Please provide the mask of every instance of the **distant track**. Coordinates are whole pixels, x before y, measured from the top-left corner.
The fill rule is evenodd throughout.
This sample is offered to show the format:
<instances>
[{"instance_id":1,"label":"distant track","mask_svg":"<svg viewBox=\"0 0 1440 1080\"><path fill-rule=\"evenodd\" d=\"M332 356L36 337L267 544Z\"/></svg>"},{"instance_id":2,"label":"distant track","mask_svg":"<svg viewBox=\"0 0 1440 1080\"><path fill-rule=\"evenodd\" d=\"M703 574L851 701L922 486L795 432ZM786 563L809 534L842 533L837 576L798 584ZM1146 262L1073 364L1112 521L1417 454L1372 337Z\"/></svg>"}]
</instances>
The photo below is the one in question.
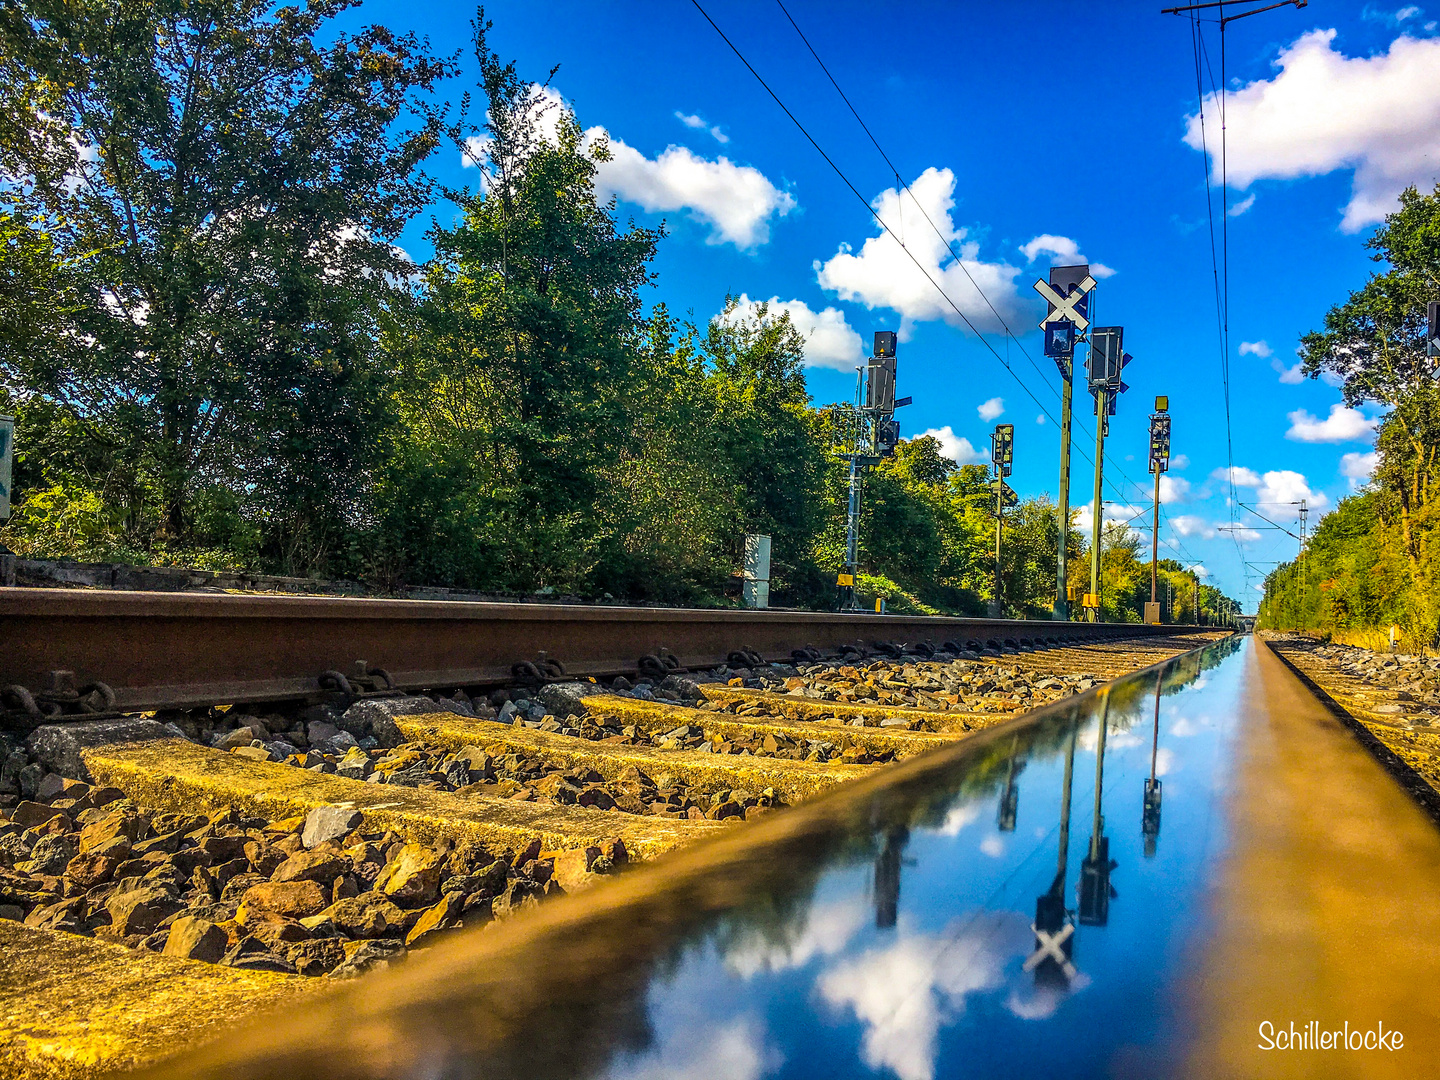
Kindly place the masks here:
<instances>
[{"instance_id":1,"label":"distant track","mask_svg":"<svg viewBox=\"0 0 1440 1080\"><path fill-rule=\"evenodd\" d=\"M1190 627L802 612L683 609L308 597L123 592L13 588L0 590L0 687L21 687L42 700L47 690L84 689L101 682L115 692L107 712L285 700L318 695L328 688L321 675L382 669L396 690L492 685L514 679L517 664L558 661L566 676L603 676L636 671L642 658L667 651L684 667L717 666L734 650L751 649L767 660L789 659L791 650L811 646L825 651L859 643L868 650L877 642L1017 651L1050 645L1184 632ZM77 720L87 715L71 704L65 711Z\"/></svg>"}]
</instances>

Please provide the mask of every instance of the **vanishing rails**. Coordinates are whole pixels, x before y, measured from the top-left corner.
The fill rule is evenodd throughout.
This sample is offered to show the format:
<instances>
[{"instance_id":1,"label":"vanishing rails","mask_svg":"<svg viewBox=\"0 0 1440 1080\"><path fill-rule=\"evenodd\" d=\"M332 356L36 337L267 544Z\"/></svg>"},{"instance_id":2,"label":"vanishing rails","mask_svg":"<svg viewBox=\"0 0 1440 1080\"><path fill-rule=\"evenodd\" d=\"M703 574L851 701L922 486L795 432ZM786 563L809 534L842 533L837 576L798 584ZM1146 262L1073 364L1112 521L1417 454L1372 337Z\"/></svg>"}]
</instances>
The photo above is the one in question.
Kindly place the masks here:
<instances>
[{"instance_id":1,"label":"vanishing rails","mask_svg":"<svg viewBox=\"0 0 1440 1080\"><path fill-rule=\"evenodd\" d=\"M796 648L871 650L924 645L1000 653L1047 646L1186 632L1188 627L839 614L790 611L745 611L305 597L18 589L0 590L0 687L19 688L43 703L60 703L68 713L152 710L311 697L335 686L335 674L384 672L382 680L398 690L495 685L513 678L519 665L536 664L541 675L606 676L637 671L643 658L670 654L681 667L714 667L737 650L749 650L768 660L787 659ZM15 689L6 703L13 711L25 696Z\"/></svg>"}]
</instances>

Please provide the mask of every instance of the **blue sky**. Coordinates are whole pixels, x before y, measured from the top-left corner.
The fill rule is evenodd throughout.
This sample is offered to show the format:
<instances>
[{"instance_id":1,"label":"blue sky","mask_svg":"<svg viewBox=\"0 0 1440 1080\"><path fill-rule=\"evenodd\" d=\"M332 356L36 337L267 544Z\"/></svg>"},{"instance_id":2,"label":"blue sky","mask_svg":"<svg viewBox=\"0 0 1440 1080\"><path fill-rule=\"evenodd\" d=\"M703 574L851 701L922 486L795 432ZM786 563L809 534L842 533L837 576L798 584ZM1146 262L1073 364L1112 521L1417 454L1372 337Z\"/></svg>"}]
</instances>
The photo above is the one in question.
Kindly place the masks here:
<instances>
[{"instance_id":1,"label":"blue sky","mask_svg":"<svg viewBox=\"0 0 1440 1080\"><path fill-rule=\"evenodd\" d=\"M669 223L650 297L702 322L720 309L726 293L787 302L812 337L809 387L817 404L851 396L854 358L875 329L901 329L898 392L916 401L900 413L904 436L939 430L954 453L983 448L995 422L1016 424L1014 485L1023 496L1058 490L1058 428L1058 376L1034 328L1044 309L1030 283L1077 253L1110 270L1096 293L1098 323L1124 325L1129 384L1107 442L1106 496L1121 519L1148 507L1147 422L1154 394L1170 395L1175 460L1165 498L1162 545L1254 610L1263 573L1296 552L1295 539L1228 505L1226 425L1202 152L1193 147L1197 93L1190 22L1149 3L862 3L789 0L787 6L914 194L896 195L897 181L773 0L705 0L705 8L862 194L876 206L1020 379L960 322L892 240L881 241L873 218L690 3L491 3L494 47L535 80L559 64L553 84L584 127L607 130L617 161L601 175L623 218ZM1231 448L1239 498L1294 531L1298 497L1309 500L1311 525L1367 474L1375 408L1344 411L1335 387L1296 377L1296 343L1375 268L1361 244L1406 182L1430 189L1440 173L1440 0L1431 5L1313 3L1232 22L1227 33ZM370 1L354 17L425 35L443 52L466 44L471 7ZM920 212L937 224L1019 341L1010 341ZM449 149L430 164L449 183L477 179ZM1081 391L1076 443L1093 456L1093 405ZM1089 503L1094 472L1076 458L1071 503ZM421 259L428 220L415 222L402 242ZM1215 81L1220 82L1218 31L1203 24ZM1205 131L1214 150L1219 115L1209 101ZM1232 515L1252 533L1223 533ZM1215 181L1217 243L1222 209Z\"/></svg>"}]
</instances>

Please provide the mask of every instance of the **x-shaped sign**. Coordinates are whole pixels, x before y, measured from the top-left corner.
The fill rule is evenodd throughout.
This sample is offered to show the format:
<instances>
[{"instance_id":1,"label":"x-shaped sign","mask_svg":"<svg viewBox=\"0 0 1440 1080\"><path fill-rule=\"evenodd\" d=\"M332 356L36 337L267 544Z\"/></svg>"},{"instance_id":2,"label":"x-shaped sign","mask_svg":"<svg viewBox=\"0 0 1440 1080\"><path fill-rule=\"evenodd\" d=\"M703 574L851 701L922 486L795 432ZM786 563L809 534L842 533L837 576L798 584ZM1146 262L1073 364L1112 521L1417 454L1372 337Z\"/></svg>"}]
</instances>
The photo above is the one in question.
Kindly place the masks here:
<instances>
[{"instance_id":1,"label":"x-shaped sign","mask_svg":"<svg viewBox=\"0 0 1440 1080\"><path fill-rule=\"evenodd\" d=\"M1061 294L1043 279L1038 279L1033 286L1054 308L1039 325L1042 329L1051 322L1068 321L1073 323L1081 333L1090 325L1088 319L1076 310L1076 306L1097 284L1093 278L1087 275L1075 292L1068 296Z\"/></svg>"},{"instance_id":2,"label":"x-shaped sign","mask_svg":"<svg viewBox=\"0 0 1440 1080\"><path fill-rule=\"evenodd\" d=\"M1074 933L1074 924L1066 923L1055 935L1038 929L1032 924L1031 930L1035 932L1037 940L1037 950L1024 962L1023 969L1027 973L1032 971L1047 958L1052 958L1061 968L1067 978L1072 980L1077 976L1077 971L1070 959L1066 956L1061 947Z\"/></svg>"}]
</instances>

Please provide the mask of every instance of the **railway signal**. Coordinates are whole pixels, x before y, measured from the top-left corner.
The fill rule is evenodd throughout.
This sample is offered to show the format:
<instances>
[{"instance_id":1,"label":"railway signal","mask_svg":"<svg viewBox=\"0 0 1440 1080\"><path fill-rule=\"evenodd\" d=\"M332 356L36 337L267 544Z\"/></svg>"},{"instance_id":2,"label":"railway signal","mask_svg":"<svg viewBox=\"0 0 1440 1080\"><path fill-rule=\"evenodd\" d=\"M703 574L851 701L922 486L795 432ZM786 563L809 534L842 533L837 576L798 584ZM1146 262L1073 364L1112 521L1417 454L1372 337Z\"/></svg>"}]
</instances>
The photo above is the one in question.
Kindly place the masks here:
<instances>
[{"instance_id":1,"label":"railway signal","mask_svg":"<svg viewBox=\"0 0 1440 1080\"><path fill-rule=\"evenodd\" d=\"M1003 516L1008 488L1004 481L1012 472L1013 458L1014 424L1002 424L997 425L991 437L992 463L995 469L995 479L992 486L996 494L996 530L995 553L994 590L991 606L991 617L999 618L1003 615L1001 553L1001 546L1003 527Z\"/></svg>"},{"instance_id":2,"label":"railway signal","mask_svg":"<svg viewBox=\"0 0 1440 1080\"><path fill-rule=\"evenodd\" d=\"M1164 671L1163 667L1156 677L1154 722L1150 774L1145 780L1142 809L1143 854L1145 858L1152 858L1156 852L1161 823L1162 791L1162 782L1157 776L1158 742L1160 715L1160 702Z\"/></svg>"},{"instance_id":3,"label":"railway signal","mask_svg":"<svg viewBox=\"0 0 1440 1080\"><path fill-rule=\"evenodd\" d=\"M835 409L842 422L849 421L849 445L842 457L850 463L845 564L837 576L838 605L841 610L858 609L855 586L858 563L858 533L860 510L860 484L864 469L877 465L883 458L893 456L899 441L900 426L893 416L895 409L911 404L911 397L897 399L895 395L897 364L897 333L892 331L878 331L874 334L872 355L866 365L857 369L856 404Z\"/></svg>"},{"instance_id":4,"label":"railway signal","mask_svg":"<svg viewBox=\"0 0 1440 1080\"><path fill-rule=\"evenodd\" d=\"M1427 321L1426 356L1433 358L1440 358L1440 301L1429 301L1427 305Z\"/></svg>"},{"instance_id":5,"label":"railway signal","mask_svg":"<svg viewBox=\"0 0 1440 1080\"><path fill-rule=\"evenodd\" d=\"M1091 588L1084 601L1089 621L1099 621L1101 601L1100 559L1103 530L1103 501L1102 492L1104 439L1108 431L1108 417L1115 414L1117 396L1130 388L1122 379L1123 371L1132 358L1123 351L1123 326L1095 327L1090 336L1090 349L1086 365L1088 386L1096 401L1096 439L1091 562Z\"/></svg>"},{"instance_id":6,"label":"railway signal","mask_svg":"<svg viewBox=\"0 0 1440 1080\"><path fill-rule=\"evenodd\" d=\"M1103 800L1103 770L1108 724L1109 696L1107 691L1098 722L1096 758L1096 774L1092 831L1088 853L1082 861L1079 885L1078 919L1081 924L1105 926L1108 921L1109 903L1117 894L1110 882L1111 874L1118 864L1109 856L1108 838L1104 833Z\"/></svg>"},{"instance_id":7,"label":"railway signal","mask_svg":"<svg viewBox=\"0 0 1440 1080\"><path fill-rule=\"evenodd\" d=\"M1154 476L1154 500L1152 510L1152 542L1151 593L1150 602L1145 605L1145 622L1158 624L1160 620L1160 611L1157 593L1158 579L1158 526L1160 506L1160 476L1169 469L1171 419L1168 413L1168 396L1157 396L1155 400L1155 411L1150 418L1149 470Z\"/></svg>"},{"instance_id":8,"label":"railway signal","mask_svg":"<svg viewBox=\"0 0 1440 1080\"><path fill-rule=\"evenodd\" d=\"M1048 311L1040 325L1045 335L1044 353L1054 359L1062 378L1062 396L1059 494L1057 508L1060 540L1057 563L1057 582L1054 619L1068 621L1067 570L1067 542L1069 527L1070 452L1072 420L1074 352L1076 345L1084 341L1083 332L1089 325L1091 295L1097 285L1086 264L1051 267L1048 283L1042 279L1036 281L1033 288L1047 299Z\"/></svg>"},{"instance_id":9,"label":"railway signal","mask_svg":"<svg viewBox=\"0 0 1440 1080\"><path fill-rule=\"evenodd\" d=\"M1035 937L1035 952L1023 963L1023 971L1034 972L1037 986L1063 990L1068 989L1077 974L1073 959L1075 925L1066 906L1066 888L1068 877L1068 856L1070 816L1074 761L1078 730L1072 722L1064 766L1058 834L1057 872L1048 890L1037 898L1035 921L1030 925Z\"/></svg>"}]
</instances>

